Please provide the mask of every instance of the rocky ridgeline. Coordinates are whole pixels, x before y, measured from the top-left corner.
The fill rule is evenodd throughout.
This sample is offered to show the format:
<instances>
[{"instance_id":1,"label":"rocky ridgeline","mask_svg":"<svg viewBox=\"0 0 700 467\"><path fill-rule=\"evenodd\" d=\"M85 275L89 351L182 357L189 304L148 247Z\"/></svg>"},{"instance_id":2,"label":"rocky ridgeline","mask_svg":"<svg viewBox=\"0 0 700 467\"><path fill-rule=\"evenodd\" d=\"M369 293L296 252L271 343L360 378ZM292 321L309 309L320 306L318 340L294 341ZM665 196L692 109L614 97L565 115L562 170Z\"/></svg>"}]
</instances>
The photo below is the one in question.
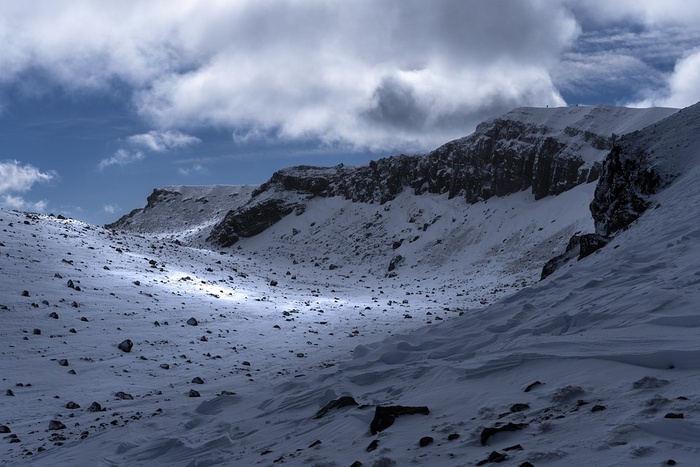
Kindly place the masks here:
<instances>
[{"instance_id":1,"label":"rocky ridgeline","mask_svg":"<svg viewBox=\"0 0 700 467\"><path fill-rule=\"evenodd\" d=\"M230 212L212 230L208 240L222 247L232 246L242 237L256 235L293 212L303 212L307 201L316 196L326 197L341 196L352 201L382 204L393 199L405 189L411 189L415 195L431 194L448 194L449 198L462 197L469 203L473 203L530 189L536 199L559 194L580 184L596 180L599 175L599 162L587 162L581 153L585 150L599 151L602 157L611 147L611 135L604 135L569 127L560 132L547 127L510 118L506 116L481 123L472 135L448 143L425 155L399 155L380 159L358 167L337 166L332 168L324 167L298 166L278 171L254 192L248 204Z\"/></svg>"}]
</instances>

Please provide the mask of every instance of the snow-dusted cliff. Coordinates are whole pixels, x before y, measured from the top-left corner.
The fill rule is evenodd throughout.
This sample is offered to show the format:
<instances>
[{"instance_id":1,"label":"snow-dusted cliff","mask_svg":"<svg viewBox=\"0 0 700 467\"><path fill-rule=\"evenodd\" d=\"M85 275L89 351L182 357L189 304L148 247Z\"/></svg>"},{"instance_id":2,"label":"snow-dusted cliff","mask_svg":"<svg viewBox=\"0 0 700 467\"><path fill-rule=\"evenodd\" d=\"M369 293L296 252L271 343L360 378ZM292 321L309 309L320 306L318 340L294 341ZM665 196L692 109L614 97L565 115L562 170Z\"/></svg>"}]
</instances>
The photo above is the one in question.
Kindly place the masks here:
<instances>
[{"instance_id":1,"label":"snow-dusted cliff","mask_svg":"<svg viewBox=\"0 0 700 467\"><path fill-rule=\"evenodd\" d=\"M381 159L359 167L338 166L333 168L295 167L279 171L257 190L249 203L229 212L212 230L209 240L220 246L231 246L241 238L257 234L290 213L304 210L307 200L317 196L328 197L339 196L357 202L386 203L405 190L417 195L428 194L447 194L449 198L463 198L468 204L529 189L536 199L559 194L583 183L595 181L598 177L601 163L612 147L617 135L642 128L672 114L676 110L659 108L645 109L631 109L606 106L546 109L522 108L480 124L472 135L448 143L425 155L412 156L402 155Z\"/></svg>"}]
</instances>

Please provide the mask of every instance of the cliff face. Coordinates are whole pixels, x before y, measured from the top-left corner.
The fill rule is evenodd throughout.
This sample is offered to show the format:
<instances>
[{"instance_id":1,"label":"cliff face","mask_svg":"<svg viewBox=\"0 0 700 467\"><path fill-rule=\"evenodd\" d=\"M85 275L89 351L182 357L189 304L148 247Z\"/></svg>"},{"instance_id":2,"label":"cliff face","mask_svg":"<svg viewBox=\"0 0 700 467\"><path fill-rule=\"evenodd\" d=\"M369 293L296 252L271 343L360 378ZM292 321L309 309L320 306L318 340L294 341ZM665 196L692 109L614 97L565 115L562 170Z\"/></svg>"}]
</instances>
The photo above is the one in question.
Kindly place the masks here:
<instances>
[{"instance_id":1,"label":"cliff face","mask_svg":"<svg viewBox=\"0 0 700 467\"><path fill-rule=\"evenodd\" d=\"M472 135L448 143L425 155L401 155L380 159L359 167L338 166L330 168L303 166L289 168L277 172L254 192L250 204L229 213L224 220L213 228L208 239L221 246L230 246L240 238L259 232L261 227L272 225L284 216L303 207L308 199L318 196L325 197L339 196L357 202L386 204L407 188L417 195L428 193L447 194L449 198L462 197L469 204L530 189L536 199L559 194L583 183L594 181L599 176L600 162L611 146L611 134L599 134L572 126L552 128L544 124L529 122L507 115L480 124ZM244 226L251 221L257 226L252 230Z\"/></svg>"}]
</instances>

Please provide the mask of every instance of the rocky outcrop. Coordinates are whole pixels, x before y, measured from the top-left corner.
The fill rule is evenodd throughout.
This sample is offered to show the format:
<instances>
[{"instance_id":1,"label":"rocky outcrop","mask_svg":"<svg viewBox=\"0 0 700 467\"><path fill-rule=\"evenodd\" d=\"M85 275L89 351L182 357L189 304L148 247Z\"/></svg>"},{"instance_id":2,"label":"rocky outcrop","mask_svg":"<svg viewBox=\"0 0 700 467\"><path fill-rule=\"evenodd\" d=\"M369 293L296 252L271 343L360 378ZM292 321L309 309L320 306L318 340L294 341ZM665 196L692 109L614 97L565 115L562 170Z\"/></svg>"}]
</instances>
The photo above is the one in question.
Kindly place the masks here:
<instances>
[{"instance_id":1,"label":"rocky outcrop","mask_svg":"<svg viewBox=\"0 0 700 467\"><path fill-rule=\"evenodd\" d=\"M661 177L650 164L645 150L632 144L624 144L620 146L615 146L606 158L590 209L596 226L596 233L606 237L614 234L624 229L641 215L651 204L650 197L660 189L662 181Z\"/></svg>"},{"instance_id":2,"label":"rocky outcrop","mask_svg":"<svg viewBox=\"0 0 700 467\"><path fill-rule=\"evenodd\" d=\"M564 253L549 260L544 266L541 273L541 280L549 276L562 266L575 258L580 260L588 256L606 245L610 239L597 234L584 234L582 235L575 235L570 238Z\"/></svg>"},{"instance_id":3,"label":"rocky outcrop","mask_svg":"<svg viewBox=\"0 0 700 467\"><path fill-rule=\"evenodd\" d=\"M297 204L288 202L282 199L270 199L252 205L243 209L229 212L221 222L215 226L207 240L212 241L222 247L227 247L233 245L242 237L250 237L263 231L280 220L300 206Z\"/></svg>"},{"instance_id":4,"label":"rocky outcrop","mask_svg":"<svg viewBox=\"0 0 700 467\"><path fill-rule=\"evenodd\" d=\"M529 189L536 199L559 194L583 183L594 181L599 175L599 162L584 159L581 151L608 151L611 143L609 137L567 126L563 131L554 131L546 126L504 117L490 120L479 125L472 135L448 143L427 154L421 155L399 155L380 159L358 167L339 166L333 167L298 166L278 171L269 180L254 191L248 204L228 213L224 219L214 227L208 240L224 247L233 245L242 237L249 237L262 231L296 209L302 209L308 199L315 197L327 197L340 196L355 202L386 204L408 188L416 195L427 194L447 194L449 198L463 197L468 204Z\"/></svg>"}]
</instances>

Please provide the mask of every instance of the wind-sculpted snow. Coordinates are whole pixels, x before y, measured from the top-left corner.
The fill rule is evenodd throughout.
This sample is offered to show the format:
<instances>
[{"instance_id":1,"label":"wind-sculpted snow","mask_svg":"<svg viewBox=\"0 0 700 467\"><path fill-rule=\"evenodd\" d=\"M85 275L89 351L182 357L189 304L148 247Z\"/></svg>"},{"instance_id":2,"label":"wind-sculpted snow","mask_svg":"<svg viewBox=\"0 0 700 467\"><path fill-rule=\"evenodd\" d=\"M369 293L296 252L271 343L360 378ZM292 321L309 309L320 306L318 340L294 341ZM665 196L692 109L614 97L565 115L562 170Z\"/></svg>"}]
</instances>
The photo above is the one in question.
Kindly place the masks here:
<instances>
[{"instance_id":1,"label":"wind-sculpted snow","mask_svg":"<svg viewBox=\"0 0 700 467\"><path fill-rule=\"evenodd\" d=\"M618 143L621 158L633 137L662 183L645 197L651 208L607 240L608 245L538 282L536 263L561 248L574 233L594 230L588 207L593 195L593 182L536 201L530 191L470 204L448 193L417 196L406 190L383 204L355 203L342 197L317 196L255 236L241 238L233 249L218 252L177 244L180 233L136 235L46 216L0 211L0 320L2 393L0 463L15 465L308 465L312 466L467 465L696 465L700 414L700 344L698 340L700 289L700 174L696 111L690 108ZM401 414L377 431L377 413ZM403 256L392 273L387 273L387 258ZM128 353L117 347L127 339L133 343ZM356 403L333 405L342 398ZM318 417L322 407L335 407Z\"/></svg>"}]
</instances>

